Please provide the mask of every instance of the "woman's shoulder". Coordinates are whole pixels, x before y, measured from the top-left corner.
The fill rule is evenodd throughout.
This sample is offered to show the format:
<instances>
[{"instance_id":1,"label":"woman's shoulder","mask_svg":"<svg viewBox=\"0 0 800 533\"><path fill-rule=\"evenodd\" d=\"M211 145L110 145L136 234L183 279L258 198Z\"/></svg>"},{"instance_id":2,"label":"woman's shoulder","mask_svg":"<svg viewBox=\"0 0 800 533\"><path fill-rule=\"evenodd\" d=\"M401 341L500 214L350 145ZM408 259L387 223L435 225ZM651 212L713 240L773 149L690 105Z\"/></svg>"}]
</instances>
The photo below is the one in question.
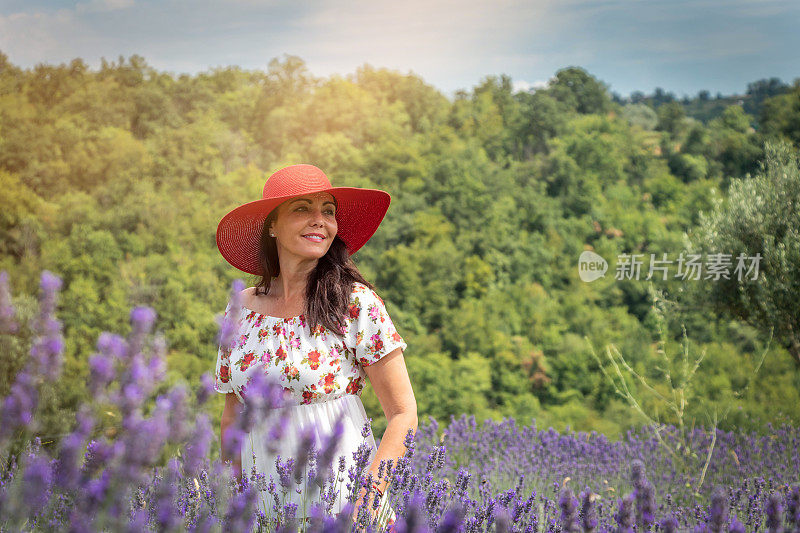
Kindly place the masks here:
<instances>
[{"instance_id":1,"label":"woman's shoulder","mask_svg":"<svg viewBox=\"0 0 800 533\"><path fill-rule=\"evenodd\" d=\"M377 296L375 292L368 286L363 283L357 281L353 283L351 291L351 300L353 300L357 297L370 296Z\"/></svg>"},{"instance_id":2,"label":"woman's shoulder","mask_svg":"<svg viewBox=\"0 0 800 533\"><path fill-rule=\"evenodd\" d=\"M363 306L365 302L372 303L376 302L384 305L383 300L377 292L368 286L360 282L354 282L351 294L351 303L355 303L356 299Z\"/></svg>"}]
</instances>

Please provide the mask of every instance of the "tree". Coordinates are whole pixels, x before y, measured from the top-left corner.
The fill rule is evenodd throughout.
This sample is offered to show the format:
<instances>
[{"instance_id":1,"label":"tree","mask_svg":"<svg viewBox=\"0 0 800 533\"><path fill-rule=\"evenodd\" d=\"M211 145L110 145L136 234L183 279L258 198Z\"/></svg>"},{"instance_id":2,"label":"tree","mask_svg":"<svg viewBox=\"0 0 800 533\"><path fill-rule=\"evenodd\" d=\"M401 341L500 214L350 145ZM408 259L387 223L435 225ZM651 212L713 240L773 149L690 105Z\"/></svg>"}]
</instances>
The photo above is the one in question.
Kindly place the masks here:
<instances>
[{"instance_id":1,"label":"tree","mask_svg":"<svg viewBox=\"0 0 800 533\"><path fill-rule=\"evenodd\" d=\"M670 102L661 106L657 109L658 123L655 130L669 132L673 138L677 137L682 132L684 123L686 116L683 106L676 102Z\"/></svg>"},{"instance_id":2,"label":"tree","mask_svg":"<svg viewBox=\"0 0 800 533\"><path fill-rule=\"evenodd\" d=\"M796 83L794 88L790 92L765 100L759 119L762 133L767 136L781 136L793 142L796 147L800 148L800 83Z\"/></svg>"},{"instance_id":3,"label":"tree","mask_svg":"<svg viewBox=\"0 0 800 533\"><path fill-rule=\"evenodd\" d=\"M582 114L605 113L612 107L607 85L592 76L581 67L570 67L558 71L548 89L548 93L559 101L566 103L569 107Z\"/></svg>"},{"instance_id":4,"label":"tree","mask_svg":"<svg viewBox=\"0 0 800 533\"><path fill-rule=\"evenodd\" d=\"M735 270L740 254L744 259L742 278L734 271L727 279L704 280L696 298L707 302L716 311L744 321L766 333L773 327L775 337L782 343L800 367L800 314L797 303L800 298L800 233L800 163L797 152L785 141L766 143L766 158L758 175L754 178L733 182L727 203L717 200L715 210L706 216L701 215L701 227L695 246L707 254L730 254L731 265ZM758 258L758 271L747 272L751 260L747 258ZM749 279L757 274L758 279Z\"/></svg>"}]
</instances>

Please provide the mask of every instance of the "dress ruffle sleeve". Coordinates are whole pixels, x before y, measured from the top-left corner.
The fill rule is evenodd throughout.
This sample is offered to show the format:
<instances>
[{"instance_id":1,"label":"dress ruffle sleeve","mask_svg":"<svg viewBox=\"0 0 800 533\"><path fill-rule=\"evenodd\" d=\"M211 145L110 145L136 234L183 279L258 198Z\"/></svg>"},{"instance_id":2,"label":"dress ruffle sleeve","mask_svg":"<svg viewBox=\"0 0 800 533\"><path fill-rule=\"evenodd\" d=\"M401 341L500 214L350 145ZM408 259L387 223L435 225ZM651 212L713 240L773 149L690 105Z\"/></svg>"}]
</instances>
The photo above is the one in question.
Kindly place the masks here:
<instances>
[{"instance_id":1,"label":"dress ruffle sleeve","mask_svg":"<svg viewBox=\"0 0 800 533\"><path fill-rule=\"evenodd\" d=\"M219 344L218 349L217 360L215 370L215 378L214 389L218 392L227 394L234 391L233 385L231 379L231 368L230 355L232 350L231 346L226 347ZM227 319L230 312L230 301L224 311L223 319Z\"/></svg>"},{"instance_id":2,"label":"dress ruffle sleeve","mask_svg":"<svg viewBox=\"0 0 800 533\"><path fill-rule=\"evenodd\" d=\"M399 347L402 351L406 351L407 345L397 331L386 309L383 301L376 292L359 283L354 288L351 298L347 322L347 329L344 338L345 346L354 353L357 361L362 367L370 366Z\"/></svg>"}]
</instances>

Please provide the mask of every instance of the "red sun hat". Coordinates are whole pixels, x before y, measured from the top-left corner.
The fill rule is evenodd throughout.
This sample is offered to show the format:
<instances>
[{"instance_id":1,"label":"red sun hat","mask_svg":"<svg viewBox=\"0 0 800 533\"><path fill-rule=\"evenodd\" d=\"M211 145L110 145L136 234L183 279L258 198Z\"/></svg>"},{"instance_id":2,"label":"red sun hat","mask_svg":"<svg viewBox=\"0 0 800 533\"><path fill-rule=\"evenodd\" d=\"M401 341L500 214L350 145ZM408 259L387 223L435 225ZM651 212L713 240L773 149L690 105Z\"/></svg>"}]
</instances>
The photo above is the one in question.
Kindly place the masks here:
<instances>
[{"instance_id":1,"label":"red sun hat","mask_svg":"<svg viewBox=\"0 0 800 533\"><path fill-rule=\"evenodd\" d=\"M384 217L390 204L390 195L383 190L349 187L333 187L324 172L315 166L308 164L299 164L282 168L271 175L265 183L261 199L246 203L228 212L219 222L216 235L218 249L227 262L238 269L250 274L265 275L259 261L260 238L264 221L273 210L286 200L311 193L327 192L335 197L337 205L335 217L338 225L337 236L344 241L351 256L373 236Z\"/></svg>"}]
</instances>

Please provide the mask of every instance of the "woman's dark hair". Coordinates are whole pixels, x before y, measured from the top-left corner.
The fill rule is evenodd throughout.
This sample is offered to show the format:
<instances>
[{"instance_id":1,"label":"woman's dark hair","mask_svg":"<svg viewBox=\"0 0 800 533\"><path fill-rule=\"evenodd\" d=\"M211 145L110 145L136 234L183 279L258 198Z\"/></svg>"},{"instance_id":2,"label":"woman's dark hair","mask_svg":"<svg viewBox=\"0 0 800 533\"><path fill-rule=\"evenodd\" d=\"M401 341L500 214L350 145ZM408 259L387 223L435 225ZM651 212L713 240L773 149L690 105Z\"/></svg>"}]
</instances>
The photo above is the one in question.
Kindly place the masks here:
<instances>
[{"instance_id":1,"label":"woman's dark hair","mask_svg":"<svg viewBox=\"0 0 800 533\"><path fill-rule=\"evenodd\" d=\"M350 297L354 283L359 282L374 290L374 286L363 277L350 257L345 243L336 235L326 254L318 260L316 267L309 276L306 292L306 306L304 314L312 330L316 325L321 324L336 335L342 334L349 307ZM259 261L264 273L255 288L255 295L268 294L272 278L280 274L280 266L275 238L269 236L269 226L277 218L278 208L274 208L264 222L260 236Z\"/></svg>"}]
</instances>

